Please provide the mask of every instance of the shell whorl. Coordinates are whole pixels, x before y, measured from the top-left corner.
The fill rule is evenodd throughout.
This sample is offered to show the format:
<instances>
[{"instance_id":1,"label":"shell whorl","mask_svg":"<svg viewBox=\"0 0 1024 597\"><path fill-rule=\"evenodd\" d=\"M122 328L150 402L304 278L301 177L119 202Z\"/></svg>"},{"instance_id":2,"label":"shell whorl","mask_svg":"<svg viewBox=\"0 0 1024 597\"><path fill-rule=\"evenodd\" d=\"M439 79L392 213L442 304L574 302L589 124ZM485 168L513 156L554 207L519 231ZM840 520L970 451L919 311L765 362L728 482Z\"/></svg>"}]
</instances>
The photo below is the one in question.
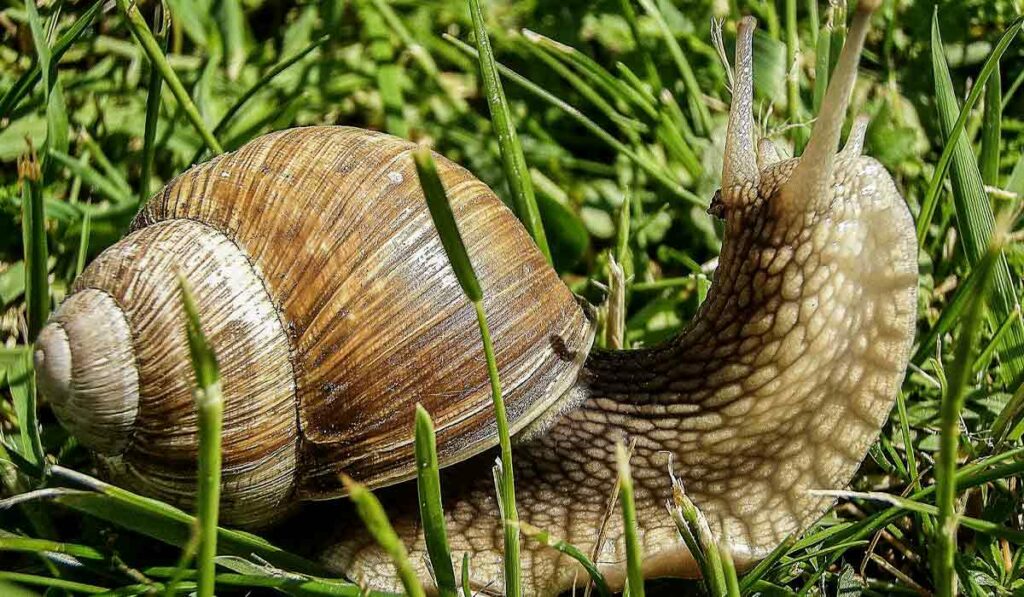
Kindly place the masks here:
<instances>
[{"instance_id":1,"label":"shell whorl","mask_svg":"<svg viewBox=\"0 0 1024 597\"><path fill-rule=\"evenodd\" d=\"M133 426L139 409L139 383L129 325L124 313L111 296L101 290L87 289L71 296L37 338L34 360L39 385L57 415L82 444L102 455L115 456L123 452L131 440Z\"/></svg>"},{"instance_id":2,"label":"shell whorl","mask_svg":"<svg viewBox=\"0 0 1024 597\"><path fill-rule=\"evenodd\" d=\"M135 412L121 417L116 451L91 439L102 432L103 400L114 401L128 393L95 383L92 391L70 407L54 402L55 411L64 425L97 453L98 465L119 485L190 508L195 495L198 424L193 399L193 375L187 350L177 274L183 274L193 287L205 333L217 350L225 396L223 445L224 517L239 524L252 525L276 517L290 500L294 491L298 440L294 385L287 339L276 310L261 279L244 254L229 238L207 225L191 220L169 220L135 231L97 258L76 282L74 291L41 335L42 380L63 376L63 368L51 364L51 346L61 346L61 330L67 330L76 397L85 378L82 369L96 379L130 377L136 383L130 402L135 401ZM43 383L44 393L54 401L53 383ZM109 307L83 314L81 310L98 305Z\"/></svg>"}]
</instances>

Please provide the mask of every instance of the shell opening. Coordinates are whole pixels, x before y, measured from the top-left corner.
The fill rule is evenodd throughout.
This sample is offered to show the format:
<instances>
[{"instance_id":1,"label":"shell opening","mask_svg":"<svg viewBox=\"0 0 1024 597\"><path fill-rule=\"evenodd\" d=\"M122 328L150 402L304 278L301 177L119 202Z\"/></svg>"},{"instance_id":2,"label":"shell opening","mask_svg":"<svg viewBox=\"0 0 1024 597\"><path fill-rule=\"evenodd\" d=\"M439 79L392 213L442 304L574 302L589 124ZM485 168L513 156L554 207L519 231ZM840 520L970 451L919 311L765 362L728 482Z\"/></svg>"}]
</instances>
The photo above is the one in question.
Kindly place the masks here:
<instances>
[{"instance_id":1,"label":"shell opening","mask_svg":"<svg viewBox=\"0 0 1024 597\"><path fill-rule=\"evenodd\" d=\"M93 289L86 289L71 296L64 302L41 332L37 340L34 355L35 367L40 390L48 399L61 424L85 446L101 454L109 456L121 454L130 442L139 406L139 385L131 334L124 312L107 293Z\"/></svg>"}]
</instances>

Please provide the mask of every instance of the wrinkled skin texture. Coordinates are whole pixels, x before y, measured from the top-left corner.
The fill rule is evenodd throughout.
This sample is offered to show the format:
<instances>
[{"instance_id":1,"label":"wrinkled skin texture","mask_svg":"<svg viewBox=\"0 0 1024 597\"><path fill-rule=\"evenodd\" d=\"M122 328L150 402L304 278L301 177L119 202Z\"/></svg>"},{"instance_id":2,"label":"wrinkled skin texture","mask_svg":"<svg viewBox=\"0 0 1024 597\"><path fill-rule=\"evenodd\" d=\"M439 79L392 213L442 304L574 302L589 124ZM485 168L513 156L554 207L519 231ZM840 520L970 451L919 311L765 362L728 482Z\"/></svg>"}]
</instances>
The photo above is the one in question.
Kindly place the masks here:
<instances>
[{"instance_id":1,"label":"wrinkled skin texture","mask_svg":"<svg viewBox=\"0 0 1024 597\"><path fill-rule=\"evenodd\" d=\"M726 221L725 242L709 296L688 330L670 343L650 349L592 354L577 388L582 400L542 434L519 445L514 452L520 518L594 553L615 481L615 441L636 442L631 458L646 576L695 576L698 572L664 507L671 496L670 466L717 532L724 532L740 567L762 557L788 535L806 529L832 502L807 491L846 486L889 413L906 366L914 330L917 276L916 249L911 216L887 172L871 158L840 155L830 184L832 199L813 208L781 202L780 190L797 160L774 163L760 172L759 185L738 189L728 206L720 206ZM489 468L495 455L489 453L442 473L449 534L457 571L462 552L470 552L473 587L491 593L502 593L502 536ZM325 563L374 588L400 590L390 561L365 534L353 533L354 522L322 552ZM524 594L552 595L586 582L586 574L569 558L523 538ZM392 522L410 549L411 560L428 587L432 583L412 486L383 492ZM597 561L614 586L623 583L625 562L620 515L616 509L607 519Z\"/></svg>"}]
</instances>

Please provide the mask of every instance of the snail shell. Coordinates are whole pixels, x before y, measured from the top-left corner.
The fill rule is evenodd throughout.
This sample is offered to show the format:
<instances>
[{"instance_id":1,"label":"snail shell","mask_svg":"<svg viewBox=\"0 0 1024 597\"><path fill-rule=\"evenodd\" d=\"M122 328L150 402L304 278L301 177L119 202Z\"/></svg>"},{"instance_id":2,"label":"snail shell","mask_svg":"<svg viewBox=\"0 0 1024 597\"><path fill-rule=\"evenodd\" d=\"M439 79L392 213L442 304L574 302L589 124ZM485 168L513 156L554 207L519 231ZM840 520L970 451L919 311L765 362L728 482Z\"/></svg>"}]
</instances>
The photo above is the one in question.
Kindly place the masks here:
<instances>
[{"instance_id":1,"label":"snail shell","mask_svg":"<svg viewBox=\"0 0 1024 597\"><path fill-rule=\"evenodd\" d=\"M194 385L176 276L180 270L194 288L202 325L219 361L224 395L222 519L238 525L261 526L281 517L297 499L320 499L341 495L341 471L373 487L392 484L415 476L412 426L415 403L422 403L435 419L441 465L461 461L497 443L488 379L476 320L451 270L422 195L411 155L414 144L386 135L345 127L310 127L271 133L184 173L153 197L133 223L131 233L99 256L74 284L73 291L38 338L36 359L40 385L62 423L92 451L108 477L128 488L189 508L196 483L197 421L192 394ZM454 163L436 155L439 172L483 288L513 433L555 407L573 383L590 347L593 330L581 307L538 251L516 218L484 184Z\"/></svg>"}]
</instances>

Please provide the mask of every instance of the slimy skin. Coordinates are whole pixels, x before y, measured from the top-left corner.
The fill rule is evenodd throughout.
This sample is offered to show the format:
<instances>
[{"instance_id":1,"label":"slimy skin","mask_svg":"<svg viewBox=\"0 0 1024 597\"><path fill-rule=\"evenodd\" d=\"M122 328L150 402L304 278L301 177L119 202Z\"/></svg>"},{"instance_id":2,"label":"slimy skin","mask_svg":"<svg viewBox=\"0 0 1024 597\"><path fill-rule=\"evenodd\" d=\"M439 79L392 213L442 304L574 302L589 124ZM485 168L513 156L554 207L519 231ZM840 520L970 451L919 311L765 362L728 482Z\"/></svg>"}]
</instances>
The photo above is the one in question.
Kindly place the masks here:
<instances>
[{"instance_id":1,"label":"slimy skin","mask_svg":"<svg viewBox=\"0 0 1024 597\"><path fill-rule=\"evenodd\" d=\"M750 38L753 20L741 23L734 97L720 202L711 207L725 219L724 244L709 296L688 328L677 339L652 349L592 353L565 412L548 429L519 444L514 455L519 518L593 554L611 584L621 587L626 573L620 514L607 511L615 482L615 442L636 443L631 460L646 577L700 575L665 508L671 497L670 469L731 548L740 567L756 562L789 535L802 532L833 503L809 490L846 487L888 415L904 375L914 335L917 279L917 252L912 219L890 176L876 160L860 156L866 122L858 119L845 150L835 153L869 13L863 1L807 150L802 158L771 162L777 152L764 145L755 153L751 108ZM501 530L488 454L441 473L449 535L457 573L463 552L469 552L473 589L496 594L503 592ZM321 553L323 561L369 587L400 591L391 562L370 539L349 527ZM568 557L523 537L522 566L526 595L552 595L587 582L586 573ZM384 493L389 515L424 583L433 586L413 487Z\"/></svg>"}]
</instances>

